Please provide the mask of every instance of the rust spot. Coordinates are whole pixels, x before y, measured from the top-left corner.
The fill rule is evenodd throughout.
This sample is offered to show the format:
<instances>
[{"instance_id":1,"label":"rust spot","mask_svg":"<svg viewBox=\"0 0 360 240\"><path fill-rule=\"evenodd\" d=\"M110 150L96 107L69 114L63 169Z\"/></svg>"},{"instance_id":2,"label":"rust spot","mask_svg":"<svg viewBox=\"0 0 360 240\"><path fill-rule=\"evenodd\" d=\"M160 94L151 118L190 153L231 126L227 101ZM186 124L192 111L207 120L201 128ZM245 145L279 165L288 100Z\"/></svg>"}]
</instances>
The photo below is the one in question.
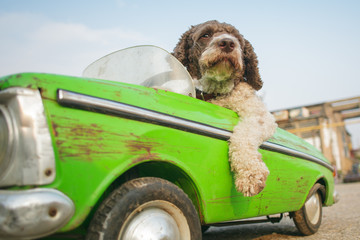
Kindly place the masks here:
<instances>
[{"instance_id":1,"label":"rust spot","mask_svg":"<svg viewBox=\"0 0 360 240\"><path fill-rule=\"evenodd\" d=\"M52 122L51 125L52 123L52 130L55 137L59 137L58 136L57 128L58 126L56 123Z\"/></svg>"},{"instance_id":2,"label":"rust spot","mask_svg":"<svg viewBox=\"0 0 360 240\"><path fill-rule=\"evenodd\" d=\"M134 141L124 142L124 139L139 139L139 137L134 134L123 134L120 132L106 129L102 127L101 123L96 122L92 122L85 124L80 124L78 119L73 119L68 117L53 115L51 115L53 122L51 122L52 130L51 130L55 137L55 143L57 146L60 161L66 161L69 157L75 160L88 161L92 161L104 158L109 158L111 159L120 154L124 154L123 146L129 145L125 152L134 156L137 161L142 161L143 159L160 158L150 151L158 143L149 143L145 142L143 145L141 141ZM108 141L110 141L115 144L109 144ZM117 143L122 146L121 147L117 146Z\"/></svg>"},{"instance_id":3,"label":"rust spot","mask_svg":"<svg viewBox=\"0 0 360 240\"><path fill-rule=\"evenodd\" d=\"M130 163L135 164L136 164L146 160L153 160L158 159L160 158L158 154L154 153L154 154L152 153L148 153L150 154L145 154L141 155L137 158L135 159Z\"/></svg>"},{"instance_id":4,"label":"rust spot","mask_svg":"<svg viewBox=\"0 0 360 240\"><path fill-rule=\"evenodd\" d=\"M48 177L52 175L52 169L48 168L50 169L46 169L44 173L46 177L47 176Z\"/></svg>"},{"instance_id":5,"label":"rust spot","mask_svg":"<svg viewBox=\"0 0 360 240\"><path fill-rule=\"evenodd\" d=\"M63 144L64 143L66 142L63 140L56 140L56 144L59 146Z\"/></svg>"},{"instance_id":6,"label":"rust spot","mask_svg":"<svg viewBox=\"0 0 360 240\"><path fill-rule=\"evenodd\" d=\"M154 148L158 147L160 144L156 142L148 142L137 140L128 140L130 141L126 141L126 146L130 152L134 154L138 154L138 157L132 161L132 165L145 160L155 159L159 159L159 155L156 153L152 152Z\"/></svg>"},{"instance_id":7,"label":"rust spot","mask_svg":"<svg viewBox=\"0 0 360 240\"><path fill-rule=\"evenodd\" d=\"M51 217L55 217L57 214L57 209L55 207L51 207L48 212L49 216Z\"/></svg>"},{"instance_id":8,"label":"rust spot","mask_svg":"<svg viewBox=\"0 0 360 240\"><path fill-rule=\"evenodd\" d=\"M96 137L98 136L104 132L99 126L95 124L91 124L90 126L91 126L90 128L84 125L78 125L80 124L73 126L71 129L71 133L76 136Z\"/></svg>"},{"instance_id":9,"label":"rust spot","mask_svg":"<svg viewBox=\"0 0 360 240\"><path fill-rule=\"evenodd\" d=\"M47 89L42 88L38 88L42 97L48 99L50 99L45 96L47 92Z\"/></svg>"},{"instance_id":10,"label":"rust spot","mask_svg":"<svg viewBox=\"0 0 360 240\"><path fill-rule=\"evenodd\" d=\"M167 92L169 91L166 89L157 88L153 88L156 92L156 94L159 94L159 90L161 90Z\"/></svg>"},{"instance_id":11,"label":"rust spot","mask_svg":"<svg viewBox=\"0 0 360 240\"><path fill-rule=\"evenodd\" d=\"M113 92L115 93L116 97L121 98L121 92L117 91Z\"/></svg>"},{"instance_id":12,"label":"rust spot","mask_svg":"<svg viewBox=\"0 0 360 240\"><path fill-rule=\"evenodd\" d=\"M156 146L156 143L149 142L145 142L136 140L129 140L131 141L127 141L127 146L130 152L135 152L144 151L144 150L148 153L150 153L151 149L155 146Z\"/></svg>"}]
</instances>

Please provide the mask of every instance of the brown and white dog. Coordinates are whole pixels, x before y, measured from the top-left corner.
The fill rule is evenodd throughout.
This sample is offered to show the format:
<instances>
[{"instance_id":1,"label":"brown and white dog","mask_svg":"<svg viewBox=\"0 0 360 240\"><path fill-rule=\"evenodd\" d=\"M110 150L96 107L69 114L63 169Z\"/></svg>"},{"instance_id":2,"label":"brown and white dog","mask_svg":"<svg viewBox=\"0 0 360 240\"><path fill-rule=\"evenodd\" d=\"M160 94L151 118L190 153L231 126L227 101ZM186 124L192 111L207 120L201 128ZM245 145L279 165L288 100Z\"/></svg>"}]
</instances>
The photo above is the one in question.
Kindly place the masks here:
<instances>
[{"instance_id":1,"label":"brown and white dog","mask_svg":"<svg viewBox=\"0 0 360 240\"><path fill-rule=\"evenodd\" d=\"M277 125L273 116L267 110L263 102L256 94L256 90L261 89L263 83L260 77L257 58L252 46L232 25L215 21L209 21L192 27L184 33L174 50L173 55L186 67L193 79L197 90L197 97L215 104L231 109L237 113L241 119L233 129L233 133L229 141L229 159L235 178L235 187L246 196L254 196L263 190L269 172L258 150L260 145L274 134Z\"/></svg>"}]
</instances>

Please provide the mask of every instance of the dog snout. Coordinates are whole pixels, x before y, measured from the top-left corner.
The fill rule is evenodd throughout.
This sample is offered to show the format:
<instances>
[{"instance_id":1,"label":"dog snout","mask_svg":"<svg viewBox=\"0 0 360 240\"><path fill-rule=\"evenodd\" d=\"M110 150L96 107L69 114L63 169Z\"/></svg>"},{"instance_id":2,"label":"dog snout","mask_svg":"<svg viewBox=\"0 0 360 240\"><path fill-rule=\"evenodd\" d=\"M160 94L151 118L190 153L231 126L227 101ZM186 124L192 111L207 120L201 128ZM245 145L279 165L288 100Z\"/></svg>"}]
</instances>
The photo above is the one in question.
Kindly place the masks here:
<instances>
[{"instance_id":1,"label":"dog snout","mask_svg":"<svg viewBox=\"0 0 360 240\"><path fill-rule=\"evenodd\" d=\"M218 44L219 48L223 51L228 53L234 50L235 46L235 42L232 39L228 38L224 38L222 39L218 42Z\"/></svg>"}]
</instances>

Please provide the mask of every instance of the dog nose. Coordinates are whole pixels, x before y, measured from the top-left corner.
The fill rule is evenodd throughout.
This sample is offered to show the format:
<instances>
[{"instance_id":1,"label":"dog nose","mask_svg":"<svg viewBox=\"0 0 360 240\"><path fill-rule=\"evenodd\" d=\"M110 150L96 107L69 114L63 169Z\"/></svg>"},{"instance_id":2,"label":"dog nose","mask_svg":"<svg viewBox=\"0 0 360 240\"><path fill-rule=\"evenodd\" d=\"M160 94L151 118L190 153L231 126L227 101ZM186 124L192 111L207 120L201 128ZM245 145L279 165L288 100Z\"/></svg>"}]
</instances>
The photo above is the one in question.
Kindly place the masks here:
<instances>
[{"instance_id":1,"label":"dog nose","mask_svg":"<svg viewBox=\"0 0 360 240\"><path fill-rule=\"evenodd\" d=\"M222 51L224 51L228 53L232 51L233 51L234 47L235 49L235 44L233 40L229 38L224 38L219 41L218 45Z\"/></svg>"}]
</instances>

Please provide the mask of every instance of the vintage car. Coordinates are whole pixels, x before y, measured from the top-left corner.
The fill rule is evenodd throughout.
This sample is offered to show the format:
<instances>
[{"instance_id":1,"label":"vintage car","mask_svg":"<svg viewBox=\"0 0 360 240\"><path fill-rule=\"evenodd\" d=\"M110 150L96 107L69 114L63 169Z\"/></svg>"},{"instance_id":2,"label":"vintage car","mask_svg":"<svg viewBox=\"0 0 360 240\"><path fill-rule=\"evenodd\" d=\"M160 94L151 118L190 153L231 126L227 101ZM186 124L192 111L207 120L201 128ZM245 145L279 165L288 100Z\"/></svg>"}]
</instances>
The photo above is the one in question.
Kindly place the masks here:
<instances>
[{"instance_id":1,"label":"vintage car","mask_svg":"<svg viewBox=\"0 0 360 240\"><path fill-rule=\"evenodd\" d=\"M245 197L235 189L233 179L228 160L228 140L239 117L232 111L195 98L195 93L191 78L184 67L170 54L160 48L152 46L141 46L122 50L106 56L91 64L84 72L84 76L76 77L37 73L16 74L0 78L0 239L31 239L66 233L90 239L201 239L203 232L210 226L217 226L255 221L279 221L284 213L289 213L301 233L308 235L315 233L320 226L323 206L331 206L337 199L334 189L333 168L320 152L311 145L284 130L278 129L273 137L262 144L259 150L270 172L265 189L257 196Z\"/></svg>"}]
</instances>

